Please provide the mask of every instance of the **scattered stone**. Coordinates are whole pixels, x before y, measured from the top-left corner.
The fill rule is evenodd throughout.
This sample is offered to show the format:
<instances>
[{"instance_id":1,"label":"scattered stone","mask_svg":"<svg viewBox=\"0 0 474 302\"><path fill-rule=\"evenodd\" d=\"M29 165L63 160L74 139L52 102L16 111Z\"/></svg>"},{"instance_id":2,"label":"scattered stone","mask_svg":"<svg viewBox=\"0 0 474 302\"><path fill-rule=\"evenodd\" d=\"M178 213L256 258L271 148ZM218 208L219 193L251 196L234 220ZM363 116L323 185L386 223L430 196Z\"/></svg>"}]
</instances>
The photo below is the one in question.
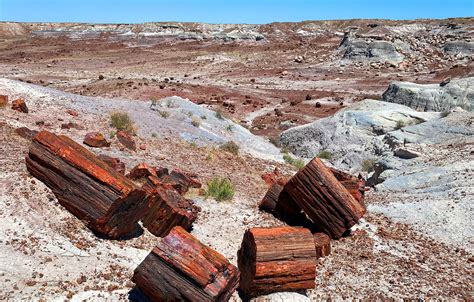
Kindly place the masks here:
<instances>
[{"instance_id":1,"label":"scattered stone","mask_svg":"<svg viewBox=\"0 0 474 302\"><path fill-rule=\"evenodd\" d=\"M29 112L28 108L25 101L22 99L17 99L12 102L12 109L18 111L18 112L27 113Z\"/></svg>"},{"instance_id":2,"label":"scattered stone","mask_svg":"<svg viewBox=\"0 0 474 302\"><path fill-rule=\"evenodd\" d=\"M4 95L0 95L0 107L5 107L8 103L8 96Z\"/></svg>"},{"instance_id":3,"label":"scattered stone","mask_svg":"<svg viewBox=\"0 0 474 302\"><path fill-rule=\"evenodd\" d=\"M70 115L76 117L78 116L78 112L74 110L68 109L66 112Z\"/></svg>"},{"instance_id":4,"label":"scattered stone","mask_svg":"<svg viewBox=\"0 0 474 302\"><path fill-rule=\"evenodd\" d=\"M99 132L89 132L91 133L87 133L84 139L83 143L91 147L100 148L105 147L109 147L111 143L107 141L103 134Z\"/></svg>"},{"instance_id":5,"label":"scattered stone","mask_svg":"<svg viewBox=\"0 0 474 302\"><path fill-rule=\"evenodd\" d=\"M130 150L135 151L136 151L136 145L135 141L130 134L124 131L118 131L116 135L117 137L117 138L121 144Z\"/></svg>"},{"instance_id":6,"label":"scattered stone","mask_svg":"<svg viewBox=\"0 0 474 302\"><path fill-rule=\"evenodd\" d=\"M422 156L421 155L421 154L415 151L407 149L408 148L397 148L396 150L395 148L394 155L396 156L403 159L411 159Z\"/></svg>"}]
</instances>

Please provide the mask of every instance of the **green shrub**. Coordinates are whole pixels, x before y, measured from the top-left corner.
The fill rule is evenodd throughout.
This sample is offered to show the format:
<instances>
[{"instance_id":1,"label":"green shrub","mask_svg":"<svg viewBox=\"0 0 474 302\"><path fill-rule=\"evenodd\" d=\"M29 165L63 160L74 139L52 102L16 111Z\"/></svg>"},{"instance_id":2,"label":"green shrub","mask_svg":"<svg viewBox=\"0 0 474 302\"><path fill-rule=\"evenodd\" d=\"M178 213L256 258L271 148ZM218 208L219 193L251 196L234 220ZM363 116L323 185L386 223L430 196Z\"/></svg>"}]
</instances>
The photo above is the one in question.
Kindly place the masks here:
<instances>
[{"instance_id":1,"label":"green shrub","mask_svg":"<svg viewBox=\"0 0 474 302\"><path fill-rule=\"evenodd\" d=\"M303 168L305 165L304 161L301 159L294 158L289 155L288 153L284 153L283 156L283 160L284 158L285 162L293 166L299 170Z\"/></svg>"},{"instance_id":2,"label":"green shrub","mask_svg":"<svg viewBox=\"0 0 474 302\"><path fill-rule=\"evenodd\" d=\"M168 111L162 110L158 110L158 113L162 116L160 117L167 118L168 118L170 114Z\"/></svg>"},{"instance_id":3,"label":"green shrub","mask_svg":"<svg viewBox=\"0 0 474 302\"><path fill-rule=\"evenodd\" d=\"M206 198L211 197L218 201L230 200L233 198L235 191L234 186L229 179L225 178L213 178L212 180L207 183L207 189L205 192L205 196Z\"/></svg>"},{"instance_id":4,"label":"green shrub","mask_svg":"<svg viewBox=\"0 0 474 302\"><path fill-rule=\"evenodd\" d=\"M223 144L219 147L220 149L231 153L235 155L238 155L239 153L239 146L233 141L229 141Z\"/></svg>"},{"instance_id":5,"label":"green shrub","mask_svg":"<svg viewBox=\"0 0 474 302\"><path fill-rule=\"evenodd\" d=\"M216 119L217 118L222 120L224 119L221 109L217 109L215 112Z\"/></svg>"},{"instance_id":6,"label":"green shrub","mask_svg":"<svg viewBox=\"0 0 474 302\"><path fill-rule=\"evenodd\" d=\"M125 131L129 133L134 133L134 123L126 112L113 112L110 116L110 125L120 131Z\"/></svg>"},{"instance_id":7,"label":"green shrub","mask_svg":"<svg viewBox=\"0 0 474 302\"><path fill-rule=\"evenodd\" d=\"M316 156L322 159L330 160L332 158L333 154L331 152L324 149L325 150L323 150Z\"/></svg>"},{"instance_id":8,"label":"green shrub","mask_svg":"<svg viewBox=\"0 0 474 302\"><path fill-rule=\"evenodd\" d=\"M373 171L374 171L374 167L376 163L376 160L374 159L367 159L362 162L361 167L362 171L365 171L369 173Z\"/></svg>"},{"instance_id":9,"label":"green shrub","mask_svg":"<svg viewBox=\"0 0 474 302\"><path fill-rule=\"evenodd\" d=\"M227 131L232 132L233 130L233 125L232 124L228 124L225 128Z\"/></svg>"},{"instance_id":10,"label":"green shrub","mask_svg":"<svg viewBox=\"0 0 474 302\"><path fill-rule=\"evenodd\" d=\"M271 143L278 148L281 148L281 144L280 140L278 136L272 136L274 137L269 137L268 139L270 143Z\"/></svg>"},{"instance_id":11,"label":"green shrub","mask_svg":"<svg viewBox=\"0 0 474 302\"><path fill-rule=\"evenodd\" d=\"M199 127L201 124L201 120L199 118L195 117L193 117L192 120L191 124L196 127Z\"/></svg>"},{"instance_id":12,"label":"green shrub","mask_svg":"<svg viewBox=\"0 0 474 302\"><path fill-rule=\"evenodd\" d=\"M171 99L168 99L166 102L166 106L169 108L175 108L177 107L175 101Z\"/></svg>"},{"instance_id":13,"label":"green shrub","mask_svg":"<svg viewBox=\"0 0 474 302\"><path fill-rule=\"evenodd\" d=\"M158 137L157 133L152 133L151 136L153 138L157 138Z\"/></svg>"},{"instance_id":14,"label":"green shrub","mask_svg":"<svg viewBox=\"0 0 474 302\"><path fill-rule=\"evenodd\" d=\"M399 120L396 122L395 129L398 130L406 126L405 122L401 120Z\"/></svg>"}]
</instances>

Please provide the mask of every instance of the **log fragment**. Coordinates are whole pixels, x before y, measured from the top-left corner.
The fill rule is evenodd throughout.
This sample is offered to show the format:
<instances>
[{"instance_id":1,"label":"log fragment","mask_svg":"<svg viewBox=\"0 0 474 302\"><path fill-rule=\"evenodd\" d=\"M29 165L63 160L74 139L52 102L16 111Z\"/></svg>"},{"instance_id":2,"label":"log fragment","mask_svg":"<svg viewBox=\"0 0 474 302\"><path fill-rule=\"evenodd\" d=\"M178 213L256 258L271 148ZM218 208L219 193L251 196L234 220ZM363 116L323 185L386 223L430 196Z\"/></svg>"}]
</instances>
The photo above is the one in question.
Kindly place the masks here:
<instances>
[{"instance_id":1,"label":"log fragment","mask_svg":"<svg viewBox=\"0 0 474 302\"><path fill-rule=\"evenodd\" d=\"M130 179L135 180L142 178L145 178L149 176L156 176L156 169L151 167L145 163L141 163L137 165L129 172L130 173L126 176Z\"/></svg>"},{"instance_id":2,"label":"log fragment","mask_svg":"<svg viewBox=\"0 0 474 302\"><path fill-rule=\"evenodd\" d=\"M320 233L314 233L313 235L316 251L316 258L325 257L329 255L331 250L330 245L330 238L327 234L318 232Z\"/></svg>"},{"instance_id":3,"label":"log fragment","mask_svg":"<svg viewBox=\"0 0 474 302\"><path fill-rule=\"evenodd\" d=\"M329 168L335 177L349 192L359 203L363 203L365 190L365 180L361 177L357 177L342 171L333 168Z\"/></svg>"},{"instance_id":4,"label":"log fragment","mask_svg":"<svg viewBox=\"0 0 474 302\"><path fill-rule=\"evenodd\" d=\"M316 251L313 237L310 231L305 228L287 227L278 227L274 228L251 228L245 232L241 247L238 253L238 266L241 273L240 286L243 295L246 300L256 296L282 291L296 291L307 289L314 288L315 284L316 266Z\"/></svg>"},{"instance_id":5,"label":"log fragment","mask_svg":"<svg viewBox=\"0 0 474 302\"><path fill-rule=\"evenodd\" d=\"M166 236L171 229L176 226L180 226L189 231L192 227L192 223L195 221L200 210L192 201L185 198L172 188L160 187L154 187L153 189L148 181L142 188L149 194L147 198L147 210L145 216L142 218L143 226L155 235L161 237ZM151 175L149 178L153 178Z\"/></svg>"},{"instance_id":6,"label":"log fragment","mask_svg":"<svg viewBox=\"0 0 474 302\"><path fill-rule=\"evenodd\" d=\"M145 259L135 270L132 280L143 293L152 301L228 301L238 285L239 277L239 271L225 257L201 243L193 236L180 227L175 227L150 253Z\"/></svg>"},{"instance_id":7,"label":"log fragment","mask_svg":"<svg viewBox=\"0 0 474 302\"><path fill-rule=\"evenodd\" d=\"M137 223L144 213L146 194L129 180L111 168L84 147L65 136L59 136L47 131L42 131L35 136L26 159L26 165L29 172L48 186L56 196L60 204L77 217L85 222L89 228L110 238L118 238L129 235L137 230Z\"/></svg>"},{"instance_id":8,"label":"log fragment","mask_svg":"<svg viewBox=\"0 0 474 302\"><path fill-rule=\"evenodd\" d=\"M301 208L317 227L332 238L339 238L365 214L366 210L364 205L358 202L340 182L336 178L331 171L323 164L319 158L315 158L288 181L284 189L290 196Z\"/></svg>"},{"instance_id":9,"label":"log fragment","mask_svg":"<svg viewBox=\"0 0 474 302\"><path fill-rule=\"evenodd\" d=\"M103 161L114 170L123 175L125 174L126 166L125 168L125 163L122 162L117 158L105 155L98 155L97 157L101 160Z\"/></svg>"}]
</instances>

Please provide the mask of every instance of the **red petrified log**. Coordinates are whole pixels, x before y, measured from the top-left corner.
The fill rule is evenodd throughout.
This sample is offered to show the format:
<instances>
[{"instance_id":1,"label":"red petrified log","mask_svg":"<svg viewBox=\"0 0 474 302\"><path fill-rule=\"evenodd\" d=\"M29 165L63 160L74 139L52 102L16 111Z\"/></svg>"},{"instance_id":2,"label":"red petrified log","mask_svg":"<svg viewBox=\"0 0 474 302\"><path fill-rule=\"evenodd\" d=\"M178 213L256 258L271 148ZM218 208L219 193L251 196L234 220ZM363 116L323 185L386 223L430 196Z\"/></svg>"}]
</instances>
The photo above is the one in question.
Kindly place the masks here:
<instances>
[{"instance_id":1,"label":"red petrified log","mask_svg":"<svg viewBox=\"0 0 474 302\"><path fill-rule=\"evenodd\" d=\"M131 150L134 151L136 150L136 144L134 140L130 134L124 131L118 131L116 135L117 135L117 138L122 145Z\"/></svg>"},{"instance_id":2,"label":"red petrified log","mask_svg":"<svg viewBox=\"0 0 474 302\"><path fill-rule=\"evenodd\" d=\"M165 183L161 183L156 177L150 176L147 181L143 186L143 189L149 194L147 198L147 210L146 215L142 218L143 226L155 235L161 237L166 236L171 229L176 226L180 226L187 230L192 229L192 224L196 219L199 212L200 208L194 205L192 201L185 198L170 186Z\"/></svg>"},{"instance_id":3,"label":"red petrified log","mask_svg":"<svg viewBox=\"0 0 474 302\"><path fill-rule=\"evenodd\" d=\"M329 255L331 250L330 245L330 238L327 234L323 233L314 233L313 235L316 251L316 258L325 257Z\"/></svg>"},{"instance_id":4,"label":"red petrified log","mask_svg":"<svg viewBox=\"0 0 474 302\"><path fill-rule=\"evenodd\" d=\"M170 172L165 168L154 168L157 177L153 177L148 179L149 183L157 186L171 188L175 189L179 194L184 194L191 188L201 188L201 183L195 179L196 175L194 174L188 173L175 169Z\"/></svg>"},{"instance_id":5,"label":"red petrified log","mask_svg":"<svg viewBox=\"0 0 474 302\"><path fill-rule=\"evenodd\" d=\"M175 227L150 253L145 259L135 270L132 280L145 295L153 301L228 301L238 285L239 277L239 271L225 257L201 243L193 236L180 227Z\"/></svg>"},{"instance_id":6,"label":"red petrified log","mask_svg":"<svg viewBox=\"0 0 474 302\"><path fill-rule=\"evenodd\" d=\"M316 263L316 254L314 240L310 231L306 228L284 227L277 227L275 228L253 228L246 231L241 247L238 253L238 265L241 273L240 286L243 294L246 299L265 294L282 291L296 291L313 288L315 287Z\"/></svg>"},{"instance_id":7,"label":"red petrified log","mask_svg":"<svg viewBox=\"0 0 474 302\"><path fill-rule=\"evenodd\" d=\"M77 217L82 220L92 229L111 238L119 238L130 234L136 230L138 221L144 215L146 194L128 179L115 171L104 162L100 160L92 153L82 146L65 136L57 136L47 131L42 131L34 137L26 162L28 171L34 176L45 183L53 192L63 206Z\"/></svg>"},{"instance_id":8,"label":"red petrified log","mask_svg":"<svg viewBox=\"0 0 474 302\"><path fill-rule=\"evenodd\" d=\"M259 209L268 212L272 214L277 218L291 225L296 224L304 224L307 220L300 207L293 200L283 189L284 187L279 183L274 183L269 189L259 204Z\"/></svg>"},{"instance_id":9,"label":"red petrified log","mask_svg":"<svg viewBox=\"0 0 474 302\"><path fill-rule=\"evenodd\" d=\"M358 221L366 212L365 206L357 201L335 177L331 171L323 164L319 158L315 158L290 179L285 186L284 189L298 205L302 208L304 212L315 224L315 225L332 238L338 238Z\"/></svg>"}]
</instances>

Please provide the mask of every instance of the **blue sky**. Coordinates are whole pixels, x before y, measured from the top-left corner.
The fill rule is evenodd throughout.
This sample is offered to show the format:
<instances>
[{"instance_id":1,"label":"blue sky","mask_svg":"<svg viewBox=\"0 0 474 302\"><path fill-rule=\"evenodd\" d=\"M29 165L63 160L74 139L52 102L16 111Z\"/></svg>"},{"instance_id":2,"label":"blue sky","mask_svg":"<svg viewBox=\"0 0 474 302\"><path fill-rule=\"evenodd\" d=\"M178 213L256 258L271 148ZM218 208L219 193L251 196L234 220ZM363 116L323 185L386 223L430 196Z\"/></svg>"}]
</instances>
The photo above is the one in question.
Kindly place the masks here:
<instances>
[{"instance_id":1,"label":"blue sky","mask_svg":"<svg viewBox=\"0 0 474 302\"><path fill-rule=\"evenodd\" d=\"M218 0L96 0L0 0L0 21L63 22L124 23L136 23L152 21L190 21L216 23L263 23L293 21L368 18L401 19L461 17L474 16L474 0L299 0Z\"/></svg>"}]
</instances>

